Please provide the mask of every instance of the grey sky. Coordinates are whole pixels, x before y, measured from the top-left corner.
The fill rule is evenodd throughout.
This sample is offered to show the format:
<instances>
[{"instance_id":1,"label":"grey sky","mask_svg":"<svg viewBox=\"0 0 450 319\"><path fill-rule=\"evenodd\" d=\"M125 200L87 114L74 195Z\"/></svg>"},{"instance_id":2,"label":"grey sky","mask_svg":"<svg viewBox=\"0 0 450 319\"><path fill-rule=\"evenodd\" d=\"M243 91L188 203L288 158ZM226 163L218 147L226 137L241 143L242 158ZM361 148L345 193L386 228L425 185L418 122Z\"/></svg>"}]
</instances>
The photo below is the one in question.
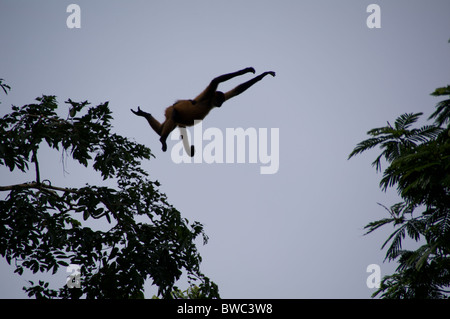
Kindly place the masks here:
<instances>
[{"instance_id":1,"label":"grey sky","mask_svg":"<svg viewBox=\"0 0 450 319\"><path fill-rule=\"evenodd\" d=\"M370 165L377 151L347 161L347 156L369 129L383 125L404 112L424 112L428 117L438 100L428 95L436 88L449 84L450 64L450 4L449 0L415 1L237 1L0 1L0 77L13 88L8 96L1 95L0 117L9 112L11 104L20 106L43 94L56 95L61 106L65 100L89 100L93 105L110 100L116 132L149 146L157 157L144 165L153 180L159 180L171 203L189 220L202 222L210 239L206 246L200 246L203 272L218 284L223 298L367 298L374 292L366 287L367 265L379 263L383 275L393 271L395 264L383 264L384 252L379 249L391 228L363 237L365 224L386 215L377 202L390 206L398 200L394 189L383 194L378 187L380 177ZM169 151L163 153L156 135L142 118L135 117L129 110L138 106L162 120L164 109L176 100L193 98L202 91L214 76L253 66L257 73L270 70L278 72L275 78L267 77L243 94L212 110L203 123L203 128L278 128L280 136L279 171L272 175L260 175L260 164L174 164L169 152L176 142L169 140ZM57 185L72 186L102 182L89 171L69 162L64 176L59 154L49 152L47 161L42 160L41 174ZM0 298L25 297L21 289L28 277L16 276L6 262L0 261ZM68 29L66 8L71 2L81 6L81 29ZM381 6L381 29L368 29L366 7L372 3ZM32 178L0 169L0 185L22 182ZM252 77L245 75L220 85L219 89L226 90ZM146 296L151 297L155 290L148 285Z\"/></svg>"}]
</instances>

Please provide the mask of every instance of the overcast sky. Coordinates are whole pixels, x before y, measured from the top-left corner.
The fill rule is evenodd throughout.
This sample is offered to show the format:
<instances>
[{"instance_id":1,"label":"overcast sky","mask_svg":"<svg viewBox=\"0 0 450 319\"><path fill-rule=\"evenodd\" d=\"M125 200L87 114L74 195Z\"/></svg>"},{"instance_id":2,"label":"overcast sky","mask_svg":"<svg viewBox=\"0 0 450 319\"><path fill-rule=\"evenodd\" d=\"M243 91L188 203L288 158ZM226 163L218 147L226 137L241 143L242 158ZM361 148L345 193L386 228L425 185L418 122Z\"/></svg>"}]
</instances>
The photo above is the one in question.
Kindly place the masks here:
<instances>
[{"instance_id":1,"label":"overcast sky","mask_svg":"<svg viewBox=\"0 0 450 319\"><path fill-rule=\"evenodd\" d=\"M1 95L0 117L10 111L11 104L19 106L29 103L42 94L56 95L63 112L65 100L89 100L94 106L107 100L113 112L115 132L150 147L157 158L143 164L153 180L159 180L170 202L189 220L202 222L210 239L206 246L198 246L203 258L202 271L218 284L222 298L369 298L374 291L366 286L368 264L380 264L382 276L391 273L396 264L383 263L385 251L379 250L392 227L364 237L364 225L387 215L377 202L390 206L398 201L395 189L384 193L377 187L381 176L369 165L379 153L375 150L347 162L348 155L369 129L383 125L405 112L424 112L427 117L439 100L429 95L437 87L450 84L450 4L449 0L415 1L346 1L244 1L240 0L224 1L34 1L0 0L0 77L13 88L7 96ZM157 136L142 118L135 117L129 110L138 106L162 120L164 109L178 99L193 99L216 76L252 66L259 73L270 70L276 71L276 78L268 76L244 93L211 112L202 124L203 131L213 128L225 133L227 128L267 128L269 141L271 128L279 130L279 170L274 174L260 175L261 163L220 163L175 164L170 152L177 142L169 139L167 152L163 153ZM73 164L66 165L64 175L59 153L41 154L41 175L57 186L78 186L102 181L90 171ZM2 260L0 264L0 298L26 298L22 288L31 276L19 276ZM66 24L67 5L77 3L81 9L81 28L69 29ZM381 8L381 28L368 29L366 8L374 2ZM0 185L29 181L34 177L17 174L1 168ZM219 89L225 91L253 77L247 74L220 85ZM58 287L67 275L63 273L51 283ZM146 284L146 296L150 297L156 290Z\"/></svg>"}]
</instances>

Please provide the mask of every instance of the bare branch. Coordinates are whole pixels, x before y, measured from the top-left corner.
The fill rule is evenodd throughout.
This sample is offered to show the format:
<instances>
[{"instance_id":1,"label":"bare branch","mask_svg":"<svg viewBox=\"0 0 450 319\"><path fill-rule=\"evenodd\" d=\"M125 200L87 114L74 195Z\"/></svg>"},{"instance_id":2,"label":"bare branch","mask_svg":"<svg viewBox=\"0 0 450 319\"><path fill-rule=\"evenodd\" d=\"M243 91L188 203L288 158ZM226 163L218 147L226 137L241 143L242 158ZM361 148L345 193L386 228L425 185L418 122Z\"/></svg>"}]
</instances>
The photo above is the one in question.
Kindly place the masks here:
<instances>
[{"instance_id":1,"label":"bare branch","mask_svg":"<svg viewBox=\"0 0 450 319\"><path fill-rule=\"evenodd\" d=\"M117 206L121 206L121 204L112 204L98 192L90 190L82 189L84 190L73 188L67 188L52 186L48 180L45 180L41 182L34 182L18 184L6 186L0 186L0 191L10 191L16 188L29 189L35 189L47 192L57 196L57 191L63 192L67 192L77 194L93 194L98 196L99 200L106 208L108 210L101 214L97 215L91 215L92 217L97 219L108 214L108 211L115 214L117 210L115 207ZM48 184L43 182L47 181Z\"/></svg>"},{"instance_id":2,"label":"bare branch","mask_svg":"<svg viewBox=\"0 0 450 319\"><path fill-rule=\"evenodd\" d=\"M36 175L36 183L38 184L42 183L40 181L40 173L38 160L37 155L37 151L38 150L34 149L32 159L35 165Z\"/></svg>"},{"instance_id":3,"label":"bare branch","mask_svg":"<svg viewBox=\"0 0 450 319\"><path fill-rule=\"evenodd\" d=\"M78 189L72 188L66 188L54 186L36 182L31 182L29 183L25 183L6 186L0 186L0 191L8 191L12 190L16 188L28 189L49 190L59 191L66 192L75 193L77 194L86 193L86 191L82 191Z\"/></svg>"}]
</instances>

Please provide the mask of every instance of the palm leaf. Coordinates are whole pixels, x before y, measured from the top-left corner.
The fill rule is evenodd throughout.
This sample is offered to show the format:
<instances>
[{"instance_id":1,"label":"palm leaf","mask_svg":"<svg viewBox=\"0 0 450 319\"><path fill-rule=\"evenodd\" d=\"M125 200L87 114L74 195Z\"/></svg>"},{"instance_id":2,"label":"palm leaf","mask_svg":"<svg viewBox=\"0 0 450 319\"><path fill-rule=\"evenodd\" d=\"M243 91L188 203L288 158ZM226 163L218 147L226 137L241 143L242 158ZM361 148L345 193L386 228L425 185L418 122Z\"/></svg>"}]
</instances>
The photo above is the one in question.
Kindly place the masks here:
<instances>
[{"instance_id":1,"label":"palm leaf","mask_svg":"<svg viewBox=\"0 0 450 319\"><path fill-rule=\"evenodd\" d=\"M383 244L381 248L384 249L387 244L392 240L392 242L386 253L385 261L387 259L391 260L395 259L398 255L401 249L402 245L402 241L405 237L406 225L403 225L391 234L388 238Z\"/></svg>"},{"instance_id":2,"label":"palm leaf","mask_svg":"<svg viewBox=\"0 0 450 319\"><path fill-rule=\"evenodd\" d=\"M366 225L364 228L369 228L369 229L364 235L370 234L371 233L382 226L383 226L392 222L396 219L393 218L387 218L372 222Z\"/></svg>"},{"instance_id":3,"label":"palm leaf","mask_svg":"<svg viewBox=\"0 0 450 319\"><path fill-rule=\"evenodd\" d=\"M430 115L429 119L435 119L435 121L436 125L441 126L450 120L450 100L448 99L449 100L444 100L440 102L437 104L435 112Z\"/></svg>"},{"instance_id":4,"label":"palm leaf","mask_svg":"<svg viewBox=\"0 0 450 319\"><path fill-rule=\"evenodd\" d=\"M424 114L420 112L418 113L406 113L401 115L396 119L395 124L395 129L398 131L402 131L408 129L412 124L416 122L421 115L423 115Z\"/></svg>"},{"instance_id":5,"label":"palm leaf","mask_svg":"<svg viewBox=\"0 0 450 319\"><path fill-rule=\"evenodd\" d=\"M350 154L348 158L349 159L354 156L358 154L362 153L370 149L375 147L390 137L377 137L375 138L371 138L363 141L357 144L357 145L354 149Z\"/></svg>"},{"instance_id":6,"label":"palm leaf","mask_svg":"<svg viewBox=\"0 0 450 319\"><path fill-rule=\"evenodd\" d=\"M439 126L441 126L450 120L450 99L448 99L440 102L436 105L436 109L435 112L430 115L429 120L431 119L435 119L435 123ZM446 86L448 87L444 87L438 88L430 95L434 96L439 96L450 95L450 85Z\"/></svg>"}]
</instances>

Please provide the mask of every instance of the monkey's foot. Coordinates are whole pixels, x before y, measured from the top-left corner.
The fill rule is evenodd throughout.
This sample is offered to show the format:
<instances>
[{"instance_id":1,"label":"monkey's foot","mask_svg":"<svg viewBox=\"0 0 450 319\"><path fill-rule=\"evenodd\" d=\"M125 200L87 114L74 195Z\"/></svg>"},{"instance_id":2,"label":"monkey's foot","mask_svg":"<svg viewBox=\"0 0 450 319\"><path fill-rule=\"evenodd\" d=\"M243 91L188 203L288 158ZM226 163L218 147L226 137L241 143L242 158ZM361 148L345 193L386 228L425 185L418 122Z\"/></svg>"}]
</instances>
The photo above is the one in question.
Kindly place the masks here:
<instances>
[{"instance_id":1,"label":"monkey's foot","mask_svg":"<svg viewBox=\"0 0 450 319\"><path fill-rule=\"evenodd\" d=\"M162 145L162 151L165 152L167 151L167 147L166 140L167 136L166 138L161 137L160 140L160 141Z\"/></svg>"}]
</instances>

